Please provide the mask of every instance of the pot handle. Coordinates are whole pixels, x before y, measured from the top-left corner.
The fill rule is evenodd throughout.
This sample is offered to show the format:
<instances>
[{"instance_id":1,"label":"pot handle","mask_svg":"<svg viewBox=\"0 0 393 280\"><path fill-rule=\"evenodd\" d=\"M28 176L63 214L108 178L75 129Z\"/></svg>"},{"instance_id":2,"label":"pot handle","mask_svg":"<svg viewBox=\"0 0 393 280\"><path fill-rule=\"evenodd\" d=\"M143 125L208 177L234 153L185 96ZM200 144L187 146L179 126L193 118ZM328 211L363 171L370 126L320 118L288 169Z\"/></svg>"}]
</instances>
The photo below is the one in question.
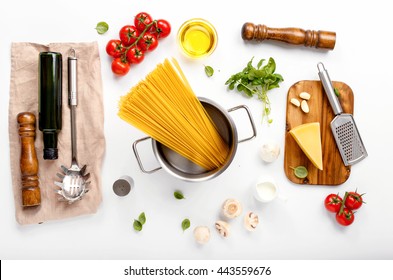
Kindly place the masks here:
<instances>
[{"instance_id":1,"label":"pot handle","mask_svg":"<svg viewBox=\"0 0 393 280\"><path fill-rule=\"evenodd\" d=\"M133 144L133 150L139 166L142 172L150 174L155 172L161 169L162 167L160 166L154 169L150 170L146 170L143 165L141 159L137 150L137 144L144 141L151 139L151 137L147 136L149 137L142 138L138 140L136 140Z\"/></svg>"},{"instance_id":2,"label":"pot handle","mask_svg":"<svg viewBox=\"0 0 393 280\"><path fill-rule=\"evenodd\" d=\"M250 111L248 107L244 105L241 105L228 109L228 112L232 112L239 109L244 109L247 113L253 132L252 136L249 137L238 141L238 143L242 143L243 142L248 141L256 137L257 133L255 125Z\"/></svg>"}]
</instances>

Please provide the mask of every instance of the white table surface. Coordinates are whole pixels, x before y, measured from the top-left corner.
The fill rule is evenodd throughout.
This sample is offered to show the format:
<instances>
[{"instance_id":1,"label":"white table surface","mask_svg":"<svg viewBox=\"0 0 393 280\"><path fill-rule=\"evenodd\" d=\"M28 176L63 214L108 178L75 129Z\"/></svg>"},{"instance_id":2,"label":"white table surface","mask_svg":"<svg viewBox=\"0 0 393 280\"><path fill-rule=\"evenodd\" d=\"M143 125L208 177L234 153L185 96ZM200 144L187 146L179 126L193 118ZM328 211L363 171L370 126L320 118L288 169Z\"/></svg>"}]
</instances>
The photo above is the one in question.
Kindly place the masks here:
<instances>
[{"instance_id":1,"label":"white table surface","mask_svg":"<svg viewBox=\"0 0 393 280\"><path fill-rule=\"evenodd\" d=\"M0 61L1 160L0 165L2 183L0 189L0 259L393 259L393 189L391 179L393 168L390 163L393 156L391 141L393 95L391 91L392 71L391 28L393 20L386 1L377 0L366 4L349 1L261 1L257 0L239 1L176 1L172 0L128 1L113 0L109 2L73 1L8 1L7 7L0 10L0 26L2 30ZM19 226L15 220L9 161L8 114L10 63L10 43L22 41L42 43L98 41L100 49L104 97L106 151L102 167L103 201L97 213L93 215L29 226ZM171 56L177 58L197 95L207 97L227 108L242 104L247 105L252 112L258 131L257 139L240 144L231 166L217 178L203 183L187 183L174 178L164 171L149 175L140 171L131 149L131 143L145 135L117 117L118 99L165 58ZM318 80L316 64L323 61L333 80L343 81L352 87L355 98L355 119L369 154L368 158L352 167L351 176L346 183L337 187L321 186L301 186L293 184L285 177L283 166L286 96L289 87L299 80ZM147 11L155 18L166 18L172 25L171 36L161 41L156 51L146 55L144 63L135 67L123 78L114 78L110 68L110 60L105 52L106 41L117 36L119 28L133 21L133 16L140 11ZM253 55L255 59L275 57L278 71L286 80L269 93L272 103L273 125L261 124L261 103L226 90L225 81L232 74L241 70ZM241 25L248 21L274 27L298 27L306 29L337 31L337 41L334 51L324 51L275 43L245 44L240 36ZM218 47L210 57L195 62L183 57L176 43L176 33L182 22L195 17L205 18L214 24L219 35ZM241 218L231 221L232 236L224 241L212 227L218 218L221 202L230 197L240 199L245 210L253 210L259 214L261 222L256 232L250 233L244 230ZM367 204L357 212L354 224L346 228L339 226L322 205L327 194L356 190L364 193ZM266 205L259 205L251 196L251 188L259 176L266 174L274 176L286 201L278 200ZM279 159L271 164L264 164L257 155L261 145L270 139L280 144L281 152ZM135 189L126 197L117 197L112 190L112 183L122 175L129 175L135 180ZM212 232L211 242L204 246L198 246L193 239L192 230L196 225L209 225ZM132 222L143 210L147 215L147 223L141 233L133 231ZM94 29L98 21L107 21L111 27L106 35L98 35ZM250 133L245 130L247 119L236 115L235 120L241 136ZM191 220L192 228L183 233L179 225L185 216ZM203 65L212 65L216 71L212 78L206 78ZM182 190L187 199L179 202L173 198L173 190ZM154 157L150 153L150 163L155 164Z\"/></svg>"}]
</instances>

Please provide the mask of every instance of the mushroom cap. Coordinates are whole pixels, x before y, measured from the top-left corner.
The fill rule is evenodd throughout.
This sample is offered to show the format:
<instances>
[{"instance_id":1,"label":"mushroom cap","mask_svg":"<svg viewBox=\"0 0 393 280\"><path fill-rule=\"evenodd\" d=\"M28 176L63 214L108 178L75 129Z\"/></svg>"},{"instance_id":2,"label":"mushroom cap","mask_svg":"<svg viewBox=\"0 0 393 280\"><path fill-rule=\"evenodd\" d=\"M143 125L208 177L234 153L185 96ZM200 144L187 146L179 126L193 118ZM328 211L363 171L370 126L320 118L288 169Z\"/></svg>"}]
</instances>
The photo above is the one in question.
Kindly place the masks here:
<instances>
[{"instance_id":1,"label":"mushroom cap","mask_svg":"<svg viewBox=\"0 0 393 280\"><path fill-rule=\"evenodd\" d=\"M255 231L257 226L259 223L259 218L257 214L251 211L247 212L244 218L244 224L245 228L249 231Z\"/></svg>"},{"instance_id":2,"label":"mushroom cap","mask_svg":"<svg viewBox=\"0 0 393 280\"><path fill-rule=\"evenodd\" d=\"M216 229L219 234L223 237L228 237L230 234L230 226L227 222L219 220L220 221L216 221L215 226Z\"/></svg>"},{"instance_id":3,"label":"mushroom cap","mask_svg":"<svg viewBox=\"0 0 393 280\"><path fill-rule=\"evenodd\" d=\"M222 207L222 211L225 217L229 218L233 218L237 217L241 214L242 210L242 207L239 201L235 199L228 199L226 200L225 200Z\"/></svg>"},{"instance_id":4,"label":"mushroom cap","mask_svg":"<svg viewBox=\"0 0 393 280\"><path fill-rule=\"evenodd\" d=\"M210 229L206 226L197 226L196 228L195 226L194 232L193 230L195 240L200 244L206 244L210 239Z\"/></svg>"}]
</instances>

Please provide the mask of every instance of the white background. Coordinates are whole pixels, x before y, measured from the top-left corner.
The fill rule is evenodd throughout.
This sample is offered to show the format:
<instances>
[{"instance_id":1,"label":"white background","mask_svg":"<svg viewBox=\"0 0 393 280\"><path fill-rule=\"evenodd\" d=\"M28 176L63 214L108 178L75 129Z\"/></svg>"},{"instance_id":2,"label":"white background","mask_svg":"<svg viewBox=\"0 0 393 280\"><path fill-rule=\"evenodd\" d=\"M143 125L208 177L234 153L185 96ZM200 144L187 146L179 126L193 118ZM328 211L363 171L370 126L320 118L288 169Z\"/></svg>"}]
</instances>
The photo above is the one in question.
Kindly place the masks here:
<instances>
[{"instance_id":1,"label":"white background","mask_svg":"<svg viewBox=\"0 0 393 280\"><path fill-rule=\"evenodd\" d=\"M391 27L392 17L386 1L377 0L367 4L349 1L261 1L257 0L239 1L176 1L172 0L128 1L37 1L11 1L0 11L1 41L0 62L1 161L0 214L0 259L393 259L393 213L391 203L393 192L391 180L393 155L391 141L393 99L391 90L392 72ZM103 202L96 214L37 225L21 226L15 221L9 162L8 115L10 64L10 43L23 41L41 43L98 41L100 48L104 96L106 149L103 165ZM234 161L224 173L213 180L201 183L187 183L174 178L164 171L149 175L141 173L131 149L132 143L145 135L117 117L117 100L167 56L177 58L197 95L207 97L228 108L245 103L251 110L259 132L256 139L239 145ZM349 180L339 187L294 185L285 177L283 166L286 96L289 87L299 80L318 80L316 64L323 61L332 79L345 82L353 89L355 97L355 119L369 154L368 158L353 167ZM173 31L169 37L161 41L157 49L146 56L143 63L132 68L127 76L118 79L111 73L110 61L105 52L106 41L118 36L118 30L124 25L132 23L134 15L141 11L148 11L155 19L164 18L171 22ZM256 59L274 57L277 64L277 72L283 75L285 81L271 93L273 125L261 124L261 103L226 90L224 83L230 75L241 70L253 55ZM247 21L265 24L272 27L300 27L305 29L337 31L337 42L334 51L324 51L275 43L245 44L240 36L241 26ZM208 19L217 29L219 40L217 49L209 58L193 61L182 56L176 42L176 33L182 22L195 17ZM231 197L239 199L245 209L259 213L261 224L255 233L244 231L241 217L231 222L232 234L226 241L214 231L213 224L219 217L221 203ZM322 205L327 194L356 190L365 194L366 205L357 212L354 224L346 228L340 227ZM260 205L252 197L250 189L260 175L268 174L274 177L287 201L277 200L267 205ZM281 155L273 164L264 164L257 155L261 145L270 139L280 143ZM127 197L117 197L112 190L112 183L122 175L129 175L135 180L135 189ZM208 225L212 231L211 241L206 246L199 246L193 241L192 230L196 225ZM133 231L132 222L143 210L146 214L147 222L141 233ZM241 137L248 136L246 117L233 115ZM98 21L107 21L111 27L106 35L98 35L94 29ZM192 228L183 233L179 224L186 216L191 220ZM173 198L173 190L182 190L187 199L179 202ZM211 65L216 71L212 78L206 78L203 65ZM147 164L155 165L154 157L145 146Z\"/></svg>"}]
</instances>

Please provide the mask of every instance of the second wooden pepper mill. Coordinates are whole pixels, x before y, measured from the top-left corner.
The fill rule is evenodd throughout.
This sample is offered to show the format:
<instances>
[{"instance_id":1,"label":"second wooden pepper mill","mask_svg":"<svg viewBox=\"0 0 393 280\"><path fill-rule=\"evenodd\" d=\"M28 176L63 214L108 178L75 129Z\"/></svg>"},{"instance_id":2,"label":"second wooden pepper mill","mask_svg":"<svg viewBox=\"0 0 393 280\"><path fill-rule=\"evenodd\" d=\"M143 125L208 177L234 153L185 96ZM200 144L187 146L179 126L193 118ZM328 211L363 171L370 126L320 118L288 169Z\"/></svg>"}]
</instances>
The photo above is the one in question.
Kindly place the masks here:
<instances>
[{"instance_id":1,"label":"second wooden pepper mill","mask_svg":"<svg viewBox=\"0 0 393 280\"><path fill-rule=\"evenodd\" d=\"M38 169L38 161L35 148L35 129L36 119L33 113L26 112L18 113L17 119L19 126L19 131L21 146L20 165L22 184L22 205L25 207L32 206L36 206L40 205L41 201L41 196L39 184Z\"/></svg>"},{"instance_id":2,"label":"second wooden pepper mill","mask_svg":"<svg viewBox=\"0 0 393 280\"><path fill-rule=\"evenodd\" d=\"M255 25L257 24L249 23L248 22L243 25L241 33L243 40L255 40L259 41L268 40L272 40L284 42L289 44L298 45L303 45L307 47L312 47L333 50L335 46L336 38L336 33L329 31L324 31L304 30L300 28L271 28L261 24Z\"/></svg>"}]
</instances>

